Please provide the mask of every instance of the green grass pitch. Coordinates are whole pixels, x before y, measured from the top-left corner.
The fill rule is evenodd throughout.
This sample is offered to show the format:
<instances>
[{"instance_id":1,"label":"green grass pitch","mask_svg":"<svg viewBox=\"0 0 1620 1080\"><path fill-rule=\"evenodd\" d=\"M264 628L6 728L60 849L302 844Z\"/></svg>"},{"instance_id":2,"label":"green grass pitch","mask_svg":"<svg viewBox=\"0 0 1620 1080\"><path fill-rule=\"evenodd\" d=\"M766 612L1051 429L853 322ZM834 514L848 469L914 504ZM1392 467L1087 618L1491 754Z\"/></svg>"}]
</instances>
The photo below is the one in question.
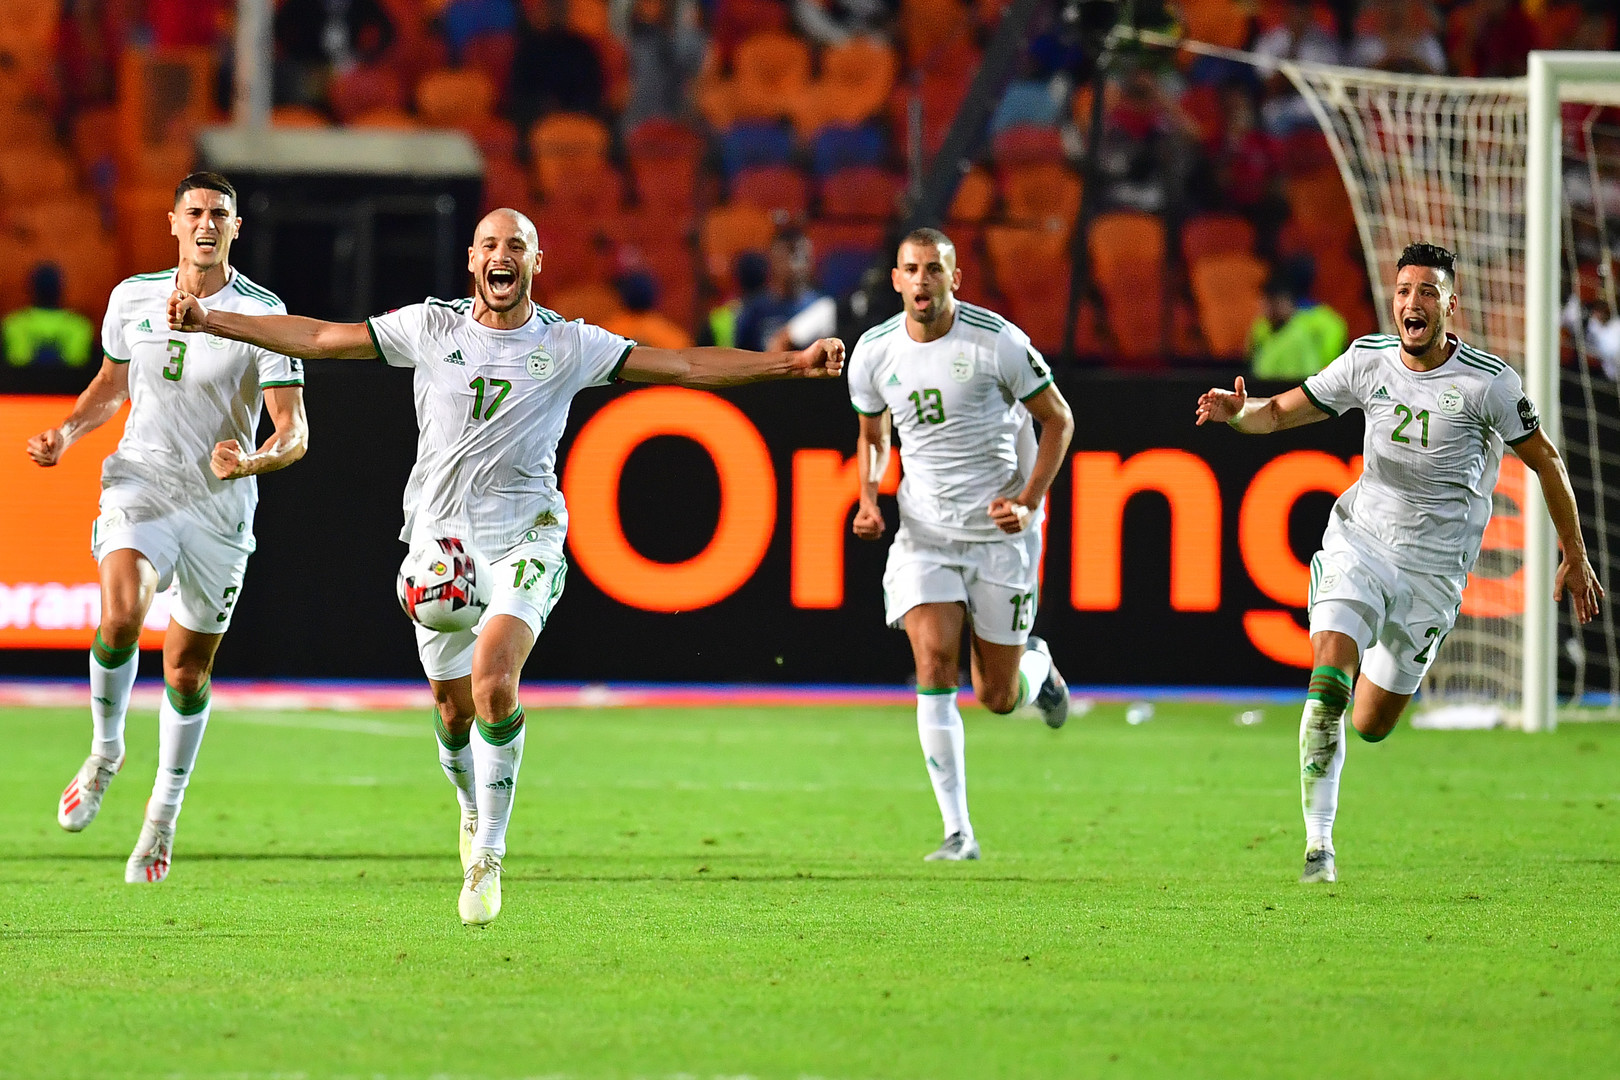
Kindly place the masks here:
<instances>
[{"instance_id":1,"label":"green grass pitch","mask_svg":"<svg viewBox=\"0 0 1620 1080\"><path fill-rule=\"evenodd\" d=\"M1260 726L1234 726L1236 707L1163 703L1150 724L1127 726L1120 706L1103 706L1061 731L969 710L970 800L986 857L979 864L923 864L938 822L907 708L532 712L499 922L481 931L459 925L454 799L438 768L426 713L226 713L214 717L179 829L173 873L161 887L124 886L121 876L155 766L155 716L131 716L129 762L91 830L71 837L54 825L54 799L84 754L89 727L81 710L0 710L9 791L0 806L0 1075L11 1077L983 1077L1614 1077L1620 1070L1620 725L1566 725L1552 734L1399 732L1384 744L1350 746L1338 835L1340 884L1301 888L1295 710L1273 705Z\"/></svg>"}]
</instances>

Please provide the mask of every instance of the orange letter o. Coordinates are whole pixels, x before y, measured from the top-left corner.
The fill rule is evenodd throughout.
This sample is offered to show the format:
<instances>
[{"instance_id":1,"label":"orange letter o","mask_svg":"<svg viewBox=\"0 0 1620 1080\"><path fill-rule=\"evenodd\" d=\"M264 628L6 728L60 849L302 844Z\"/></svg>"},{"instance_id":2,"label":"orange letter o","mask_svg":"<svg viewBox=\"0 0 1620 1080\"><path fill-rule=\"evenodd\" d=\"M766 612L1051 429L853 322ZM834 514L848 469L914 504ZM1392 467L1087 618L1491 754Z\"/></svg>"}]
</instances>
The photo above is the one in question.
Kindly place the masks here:
<instances>
[{"instance_id":1,"label":"orange letter o","mask_svg":"<svg viewBox=\"0 0 1620 1080\"><path fill-rule=\"evenodd\" d=\"M582 429L569 452L563 482L570 518L570 544L576 561L594 584L619 603L646 610L669 612L706 607L727 598L753 575L768 548L775 526L777 487L768 448L756 427L733 405L709 393L674 387L641 390L615 400L594 415ZM720 482L720 513L716 531L704 550L689 560L674 564L651 561L635 550L623 533L617 504L622 470L630 454L644 442L659 435L689 438L704 448L714 462Z\"/></svg>"}]
</instances>

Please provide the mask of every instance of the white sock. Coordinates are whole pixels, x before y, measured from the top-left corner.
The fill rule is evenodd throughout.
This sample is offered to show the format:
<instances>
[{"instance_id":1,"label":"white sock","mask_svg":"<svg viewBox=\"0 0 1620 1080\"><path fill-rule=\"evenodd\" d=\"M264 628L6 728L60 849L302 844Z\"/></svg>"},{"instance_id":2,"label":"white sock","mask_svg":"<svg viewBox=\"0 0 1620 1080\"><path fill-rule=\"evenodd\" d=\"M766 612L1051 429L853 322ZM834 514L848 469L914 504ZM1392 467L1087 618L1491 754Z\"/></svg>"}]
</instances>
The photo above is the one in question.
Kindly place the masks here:
<instances>
[{"instance_id":1,"label":"white sock","mask_svg":"<svg viewBox=\"0 0 1620 1080\"><path fill-rule=\"evenodd\" d=\"M441 719L435 710L436 740L441 768L454 787L463 816L476 814L475 764L469 731L460 746L452 748L446 740L454 741L444 726Z\"/></svg>"},{"instance_id":2,"label":"white sock","mask_svg":"<svg viewBox=\"0 0 1620 1080\"><path fill-rule=\"evenodd\" d=\"M138 650L133 652L120 665L105 668L92 650L89 666L93 731L91 753L117 762L125 753L124 729L129 699L137 674L139 655Z\"/></svg>"},{"instance_id":3,"label":"white sock","mask_svg":"<svg viewBox=\"0 0 1620 1080\"><path fill-rule=\"evenodd\" d=\"M1302 805L1307 834L1307 851L1321 848L1333 852L1332 831L1337 809L1340 778L1346 754L1344 713L1318 700L1308 700L1303 711L1300 733L1300 752Z\"/></svg>"},{"instance_id":4,"label":"white sock","mask_svg":"<svg viewBox=\"0 0 1620 1080\"><path fill-rule=\"evenodd\" d=\"M476 721L470 744L473 759L478 826L473 848L495 852L497 857L505 857L506 837L525 738L522 708L498 724L487 724L481 720ZM503 740L499 746L494 740Z\"/></svg>"},{"instance_id":5,"label":"white sock","mask_svg":"<svg viewBox=\"0 0 1620 1080\"><path fill-rule=\"evenodd\" d=\"M957 690L919 692L917 714L918 732L929 774L943 819L945 837L960 832L969 837L973 835L967 807L965 767L964 728L957 704Z\"/></svg>"},{"instance_id":6,"label":"white sock","mask_svg":"<svg viewBox=\"0 0 1620 1080\"><path fill-rule=\"evenodd\" d=\"M207 684L187 701L168 687L160 708L158 769L147 811L148 818L173 824L177 820L211 711L210 688ZM197 710L182 714L180 707Z\"/></svg>"},{"instance_id":7,"label":"white sock","mask_svg":"<svg viewBox=\"0 0 1620 1080\"><path fill-rule=\"evenodd\" d=\"M1043 651L1027 648L1019 662L1020 685L1018 698L1016 707L1022 707L1032 702L1049 676L1051 665L1050 657Z\"/></svg>"}]
</instances>

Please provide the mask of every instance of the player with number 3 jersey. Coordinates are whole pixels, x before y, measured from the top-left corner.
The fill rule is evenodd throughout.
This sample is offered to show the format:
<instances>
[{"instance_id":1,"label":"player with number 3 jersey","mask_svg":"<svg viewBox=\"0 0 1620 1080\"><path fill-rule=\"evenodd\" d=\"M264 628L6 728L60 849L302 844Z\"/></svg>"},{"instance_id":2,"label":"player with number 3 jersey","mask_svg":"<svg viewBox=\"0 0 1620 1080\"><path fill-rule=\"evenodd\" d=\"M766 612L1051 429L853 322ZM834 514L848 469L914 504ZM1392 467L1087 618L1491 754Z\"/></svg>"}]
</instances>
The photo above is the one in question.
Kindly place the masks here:
<instances>
[{"instance_id":1,"label":"player with number 3 jersey","mask_svg":"<svg viewBox=\"0 0 1620 1080\"><path fill-rule=\"evenodd\" d=\"M1231 392L1213 388L1199 399L1195 422L1223 421L1242 433L1259 434L1296 427L1360 408L1366 417L1363 475L1337 500L1312 565L1309 614L1313 664L1300 730L1300 772L1307 837L1302 883L1334 882L1337 874L1332 834L1345 751L1344 714L1354 696L1352 726L1369 743L1387 738L1418 688L1460 612L1467 576L1480 550L1505 445L1536 473L1564 553L1552 590L1556 601L1568 588L1582 624L1595 617L1603 590L1589 564L1568 474L1516 372L1499 359L1467 345L1445 329L1457 305L1455 255L1442 248L1423 242L1406 247L1398 263L1392 306L1397 333L1358 338L1340 358L1296 388L1271 399L1249 399L1240 377Z\"/></svg>"}]
</instances>

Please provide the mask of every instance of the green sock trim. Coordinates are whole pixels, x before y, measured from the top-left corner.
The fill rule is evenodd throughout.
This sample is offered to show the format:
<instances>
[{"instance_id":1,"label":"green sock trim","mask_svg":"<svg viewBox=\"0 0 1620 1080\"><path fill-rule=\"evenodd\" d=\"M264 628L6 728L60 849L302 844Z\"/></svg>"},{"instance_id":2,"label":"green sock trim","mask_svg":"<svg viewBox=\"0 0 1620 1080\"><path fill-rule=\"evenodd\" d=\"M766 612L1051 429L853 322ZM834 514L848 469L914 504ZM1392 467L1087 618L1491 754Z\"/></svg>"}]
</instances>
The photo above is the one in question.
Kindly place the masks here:
<instances>
[{"instance_id":1,"label":"green sock trim","mask_svg":"<svg viewBox=\"0 0 1620 1080\"><path fill-rule=\"evenodd\" d=\"M109 669L123 666L138 650L138 641L126 647L114 648L107 645L101 636L98 627L91 648L92 657L102 666Z\"/></svg>"},{"instance_id":2,"label":"green sock trim","mask_svg":"<svg viewBox=\"0 0 1620 1080\"><path fill-rule=\"evenodd\" d=\"M434 722L437 738L445 748L456 751L466 748L470 742L471 733L470 728L458 736L450 733L444 724L441 714L435 708L434 713Z\"/></svg>"},{"instance_id":3,"label":"green sock trim","mask_svg":"<svg viewBox=\"0 0 1620 1080\"><path fill-rule=\"evenodd\" d=\"M1351 696L1352 683L1347 673L1335 667L1323 665L1312 670L1308 686L1307 699L1320 701L1324 704L1341 711L1347 706Z\"/></svg>"},{"instance_id":4,"label":"green sock trim","mask_svg":"<svg viewBox=\"0 0 1620 1080\"><path fill-rule=\"evenodd\" d=\"M1020 670L1018 677L1018 687L1017 706L1021 706L1029 703L1031 699L1029 683L1026 675Z\"/></svg>"},{"instance_id":5,"label":"green sock trim","mask_svg":"<svg viewBox=\"0 0 1620 1080\"><path fill-rule=\"evenodd\" d=\"M497 722L487 723L481 719L474 719L481 736L488 744L495 746L504 746L511 742L522 731L524 722L524 712L520 704L507 718Z\"/></svg>"},{"instance_id":6,"label":"green sock trim","mask_svg":"<svg viewBox=\"0 0 1620 1080\"><path fill-rule=\"evenodd\" d=\"M167 700L180 715L187 716L196 715L208 707L211 697L211 681L205 680L195 693L185 694L166 684Z\"/></svg>"},{"instance_id":7,"label":"green sock trim","mask_svg":"<svg viewBox=\"0 0 1620 1080\"><path fill-rule=\"evenodd\" d=\"M1382 741L1387 738L1389 733L1374 735L1361 732L1357 728L1357 733L1363 741L1370 743L1377 743Z\"/></svg>"},{"instance_id":8,"label":"green sock trim","mask_svg":"<svg viewBox=\"0 0 1620 1080\"><path fill-rule=\"evenodd\" d=\"M954 694L959 690L955 687L935 688L925 687L919 686L916 691L918 695L929 696L936 696Z\"/></svg>"}]
</instances>

